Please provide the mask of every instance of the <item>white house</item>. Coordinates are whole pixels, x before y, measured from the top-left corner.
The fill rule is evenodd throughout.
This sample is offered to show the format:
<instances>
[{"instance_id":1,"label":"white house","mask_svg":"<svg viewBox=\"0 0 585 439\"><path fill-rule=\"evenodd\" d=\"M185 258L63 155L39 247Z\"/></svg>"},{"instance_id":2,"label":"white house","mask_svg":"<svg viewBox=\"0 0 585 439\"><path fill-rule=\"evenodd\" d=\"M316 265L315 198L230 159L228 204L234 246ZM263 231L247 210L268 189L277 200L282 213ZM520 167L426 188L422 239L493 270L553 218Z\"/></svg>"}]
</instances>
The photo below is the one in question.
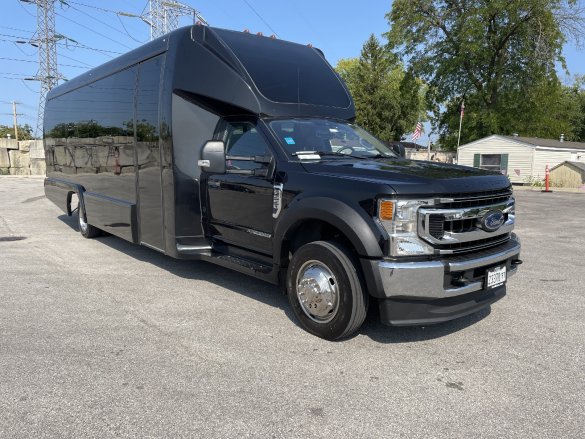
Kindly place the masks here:
<instances>
[{"instance_id":1,"label":"white house","mask_svg":"<svg viewBox=\"0 0 585 439\"><path fill-rule=\"evenodd\" d=\"M542 180L545 176L545 170L547 163L550 169L565 161L585 161L585 143L560 140L533 138L513 136L494 135L460 146L458 150L458 164L499 171L509 176L512 183L529 183L533 180Z\"/></svg>"}]
</instances>

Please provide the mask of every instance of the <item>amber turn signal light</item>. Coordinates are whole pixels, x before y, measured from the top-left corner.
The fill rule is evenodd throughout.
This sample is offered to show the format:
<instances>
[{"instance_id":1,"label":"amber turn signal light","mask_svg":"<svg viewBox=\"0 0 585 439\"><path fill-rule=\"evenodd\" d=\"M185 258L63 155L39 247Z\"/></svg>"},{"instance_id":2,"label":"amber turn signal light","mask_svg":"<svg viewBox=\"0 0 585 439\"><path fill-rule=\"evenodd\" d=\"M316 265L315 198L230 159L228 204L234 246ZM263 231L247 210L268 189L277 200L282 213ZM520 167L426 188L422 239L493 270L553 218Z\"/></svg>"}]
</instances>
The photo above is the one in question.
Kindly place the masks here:
<instances>
[{"instance_id":1,"label":"amber turn signal light","mask_svg":"<svg viewBox=\"0 0 585 439\"><path fill-rule=\"evenodd\" d=\"M393 219L393 207L394 205L392 201L390 201L384 200L380 202L379 209L379 217L381 220L390 221Z\"/></svg>"}]
</instances>

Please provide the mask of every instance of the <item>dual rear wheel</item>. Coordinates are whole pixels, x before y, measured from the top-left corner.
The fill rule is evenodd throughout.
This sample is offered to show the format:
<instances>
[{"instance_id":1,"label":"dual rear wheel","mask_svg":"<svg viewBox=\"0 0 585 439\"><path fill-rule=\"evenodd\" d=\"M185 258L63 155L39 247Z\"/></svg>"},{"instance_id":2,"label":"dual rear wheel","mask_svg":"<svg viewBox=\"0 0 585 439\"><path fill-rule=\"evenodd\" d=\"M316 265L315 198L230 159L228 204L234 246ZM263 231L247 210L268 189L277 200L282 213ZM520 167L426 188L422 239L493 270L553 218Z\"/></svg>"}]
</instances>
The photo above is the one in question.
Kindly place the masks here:
<instances>
[{"instance_id":1,"label":"dual rear wheel","mask_svg":"<svg viewBox=\"0 0 585 439\"><path fill-rule=\"evenodd\" d=\"M79 231L84 238L90 239L99 236L101 233L100 229L93 226L87 222L87 216L83 207L83 205L80 201L76 210L77 214L78 222L78 227Z\"/></svg>"}]
</instances>

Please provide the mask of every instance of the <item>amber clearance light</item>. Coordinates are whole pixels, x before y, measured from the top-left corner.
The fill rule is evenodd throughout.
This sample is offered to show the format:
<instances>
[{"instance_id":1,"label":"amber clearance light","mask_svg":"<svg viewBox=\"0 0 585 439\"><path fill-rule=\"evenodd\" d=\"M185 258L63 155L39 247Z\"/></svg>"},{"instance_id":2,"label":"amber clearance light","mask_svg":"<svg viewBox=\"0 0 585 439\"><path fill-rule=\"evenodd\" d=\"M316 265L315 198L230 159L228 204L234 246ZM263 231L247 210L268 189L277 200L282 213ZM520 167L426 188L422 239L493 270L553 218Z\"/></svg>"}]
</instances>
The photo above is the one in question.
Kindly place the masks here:
<instances>
[{"instance_id":1,"label":"amber clearance light","mask_svg":"<svg viewBox=\"0 0 585 439\"><path fill-rule=\"evenodd\" d=\"M392 221L393 217L394 202L386 200L381 200L379 206L379 217L381 220L388 221Z\"/></svg>"}]
</instances>

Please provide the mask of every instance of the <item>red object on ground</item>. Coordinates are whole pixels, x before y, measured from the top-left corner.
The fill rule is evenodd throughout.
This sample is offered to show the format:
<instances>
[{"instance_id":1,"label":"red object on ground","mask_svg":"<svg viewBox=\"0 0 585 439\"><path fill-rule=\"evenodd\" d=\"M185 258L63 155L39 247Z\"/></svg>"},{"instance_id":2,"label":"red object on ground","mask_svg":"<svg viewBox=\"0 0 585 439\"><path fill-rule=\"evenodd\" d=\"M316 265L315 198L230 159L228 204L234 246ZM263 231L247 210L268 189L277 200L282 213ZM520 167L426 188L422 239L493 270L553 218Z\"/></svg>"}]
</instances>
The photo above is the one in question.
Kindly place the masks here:
<instances>
[{"instance_id":1,"label":"red object on ground","mask_svg":"<svg viewBox=\"0 0 585 439\"><path fill-rule=\"evenodd\" d=\"M545 173L545 191L548 192L549 192L549 175L550 173L549 166L550 165L546 164Z\"/></svg>"}]
</instances>

